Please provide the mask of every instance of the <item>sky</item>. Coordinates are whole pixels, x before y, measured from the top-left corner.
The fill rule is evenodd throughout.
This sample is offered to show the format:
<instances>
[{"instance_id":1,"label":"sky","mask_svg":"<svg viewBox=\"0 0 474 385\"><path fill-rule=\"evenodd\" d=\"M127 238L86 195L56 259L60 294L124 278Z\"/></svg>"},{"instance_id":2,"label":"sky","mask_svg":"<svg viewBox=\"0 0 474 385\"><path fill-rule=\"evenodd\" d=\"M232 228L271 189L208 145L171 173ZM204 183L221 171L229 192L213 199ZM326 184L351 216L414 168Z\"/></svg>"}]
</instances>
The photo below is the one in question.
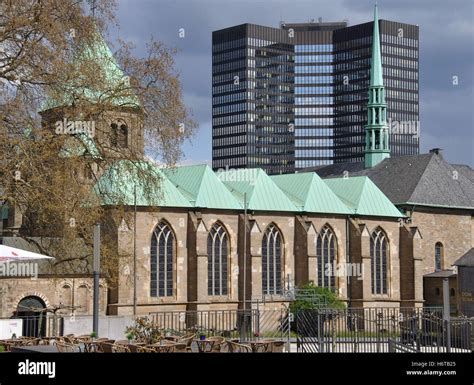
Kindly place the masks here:
<instances>
[{"instance_id":1,"label":"sky","mask_svg":"<svg viewBox=\"0 0 474 385\"><path fill-rule=\"evenodd\" d=\"M212 31L244 23L251 23L277 27L280 21L291 22L304 22L321 17L323 22L347 20L350 25L372 21L374 1L362 0L156 0L117 0L117 19L119 27L110 30L110 41L120 38L135 45L135 55L144 55L146 42L152 36L171 48L179 49L176 58L176 68L182 84L184 99L199 127L194 137L183 146L184 156L180 164L212 163L211 107L211 49ZM474 60L474 1L468 0L379 0L379 18L420 25L420 152L425 153L434 147L442 148L444 156L450 163L474 165L474 107L473 90ZM179 36L180 29L184 29L184 37ZM452 80L457 76L457 84Z\"/></svg>"}]
</instances>

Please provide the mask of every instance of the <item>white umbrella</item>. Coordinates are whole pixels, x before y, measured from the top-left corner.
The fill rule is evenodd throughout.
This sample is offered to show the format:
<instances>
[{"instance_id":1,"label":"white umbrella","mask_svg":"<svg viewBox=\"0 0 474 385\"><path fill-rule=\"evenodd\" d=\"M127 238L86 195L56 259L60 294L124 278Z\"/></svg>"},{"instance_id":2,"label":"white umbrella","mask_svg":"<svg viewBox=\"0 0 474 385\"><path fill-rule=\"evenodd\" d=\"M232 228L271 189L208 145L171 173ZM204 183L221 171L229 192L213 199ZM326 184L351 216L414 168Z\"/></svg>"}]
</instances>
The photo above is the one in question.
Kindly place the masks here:
<instances>
[{"instance_id":1,"label":"white umbrella","mask_svg":"<svg viewBox=\"0 0 474 385\"><path fill-rule=\"evenodd\" d=\"M0 245L0 262L21 261L35 260L44 259L55 259L52 257L48 256L28 251L7 246L3 245Z\"/></svg>"}]
</instances>

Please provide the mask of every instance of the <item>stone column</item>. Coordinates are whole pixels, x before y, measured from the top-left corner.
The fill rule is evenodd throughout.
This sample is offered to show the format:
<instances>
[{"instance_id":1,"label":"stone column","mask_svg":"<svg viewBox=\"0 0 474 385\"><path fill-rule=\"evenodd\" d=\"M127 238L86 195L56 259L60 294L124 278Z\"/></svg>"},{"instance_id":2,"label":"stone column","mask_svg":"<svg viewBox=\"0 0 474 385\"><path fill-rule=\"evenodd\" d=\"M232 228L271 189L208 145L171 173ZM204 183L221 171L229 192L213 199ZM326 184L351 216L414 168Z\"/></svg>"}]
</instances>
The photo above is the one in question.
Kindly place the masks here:
<instances>
[{"instance_id":1,"label":"stone column","mask_svg":"<svg viewBox=\"0 0 474 385\"><path fill-rule=\"evenodd\" d=\"M363 301L369 301L372 297L372 285L371 287L372 279L371 261L370 252L370 233L365 225L361 225L361 259L363 271L362 292L362 297Z\"/></svg>"},{"instance_id":2,"label":"stone column","mask_svg":"<svg viewBox=\"0 0 474 385\"><path fill-rule=\"evenodd\" d=\"M208 302L208 264L207 245L208 231L205 226L203 221L200 221L196 233L196 244L197 266L197 302Z\"/></svg>"},{"instance_id":3,"label":"stone column","mask_svg":"<svg viewBox=\"0 0 474 385\"><path fill-rule=\"evenodd\" d=\"M317 279L318 275L317 256L316 251L317 233L313 223L311 223L307 233L307 244L308 266L308 281L312 281L315 285L319 284Z\"/></svg>"},{"instance_id":4,"label":"stone column","mask_svg":"<svg viewBox=\"0 0 474 385\"><path fill-rule=\"evenodd\" d=\"M418 227L415 226L410 228L412 234L413 254L413 271L414 283L413 287L414 291L413 293L414 305L418 307L423 306L423 269L422 264L423 260L422 247L422 237Z\"/></svg>"},{"instance_id":5,"label":"stone column","mask_svg":"<svg viewBox=\"0 0 474 385\"><path fill-rule=\"evenodd\" d=\"M255 220L252 226L250 232L250 245L251 267L251 289L252 297L256 298L260 298L262 295L262 248L261 250L262 235L261 231L258 225Z\"/></svg>"}]
</instances>

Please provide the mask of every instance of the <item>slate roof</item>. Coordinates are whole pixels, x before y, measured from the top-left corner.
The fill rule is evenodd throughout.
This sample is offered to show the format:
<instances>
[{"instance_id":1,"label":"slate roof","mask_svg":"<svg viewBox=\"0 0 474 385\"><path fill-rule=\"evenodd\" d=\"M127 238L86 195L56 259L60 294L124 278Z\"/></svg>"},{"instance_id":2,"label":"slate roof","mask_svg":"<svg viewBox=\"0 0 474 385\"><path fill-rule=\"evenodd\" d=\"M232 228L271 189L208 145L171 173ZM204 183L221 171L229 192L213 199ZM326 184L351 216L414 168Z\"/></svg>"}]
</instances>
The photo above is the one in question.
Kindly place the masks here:
<instances>
[{"instance_id":1,"label":"slate roof","mask_svg":"<svg viewBox=\"0 0 474 385\"><path fill-rule=\"evenodd\" d=\"M457 260L454 264L456 266L474 267L474 248L471 248L470 250Z\"/></svg>"},{"instance_id":2,"label":"slate roof","mask_svg":"<svg viewBox=\"0 0 474 385\"><path fill-rule=\"evenodd\" d=\"M443 270L434 272L427 274L426 274L422 277L431 278L448 278L456 276L456 274L453 270L445 269L447 270Z\"/></svg>"},{"instance_id":3,"label":"slate roof","mask_svg":"<svg viewBox=\"0 0 474 385\"><path fill-rule=\"evenodd\" d=\"M445 161L441 155L434 153L389 158L372 168L364 168L364 163L347 163L318 167L314 169L322 178L342 177L346 171L349 176L368 176L395 205L408 204L442 207L465 208L470 209L474 208L474 171L467 165L452 165Z\"/></svg>"}]
</instances>

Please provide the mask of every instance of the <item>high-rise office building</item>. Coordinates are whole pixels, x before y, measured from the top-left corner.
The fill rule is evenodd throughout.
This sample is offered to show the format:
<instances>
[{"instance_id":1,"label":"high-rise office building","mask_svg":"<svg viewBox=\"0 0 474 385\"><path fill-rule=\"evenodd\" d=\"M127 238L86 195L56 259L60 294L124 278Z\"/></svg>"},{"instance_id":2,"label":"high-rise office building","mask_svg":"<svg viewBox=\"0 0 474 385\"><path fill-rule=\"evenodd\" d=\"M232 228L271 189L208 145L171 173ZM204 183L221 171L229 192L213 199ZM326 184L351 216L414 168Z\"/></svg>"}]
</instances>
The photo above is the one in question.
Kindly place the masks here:
<instances>
[{"instance_id":1,"label":"high-rise office building","mask_svg":"<svg viewBox=\"0 0 474 385\"><path fill-rule=\"evenodd\" d=\"M362 161L364 157L365 135L372 44L373 22L348 27L345 22L326 23L312 22L299 24L281 24L280 28L275 28L245 24L213 32L213 168L261 167L271 174L291 172L308 167L337 163ZM418 71L418 26L380 19L379 24L384 85L386 90L387 119L390 130L390 144L391 156L419 154Z\"/></svg>"}]
</instances>

